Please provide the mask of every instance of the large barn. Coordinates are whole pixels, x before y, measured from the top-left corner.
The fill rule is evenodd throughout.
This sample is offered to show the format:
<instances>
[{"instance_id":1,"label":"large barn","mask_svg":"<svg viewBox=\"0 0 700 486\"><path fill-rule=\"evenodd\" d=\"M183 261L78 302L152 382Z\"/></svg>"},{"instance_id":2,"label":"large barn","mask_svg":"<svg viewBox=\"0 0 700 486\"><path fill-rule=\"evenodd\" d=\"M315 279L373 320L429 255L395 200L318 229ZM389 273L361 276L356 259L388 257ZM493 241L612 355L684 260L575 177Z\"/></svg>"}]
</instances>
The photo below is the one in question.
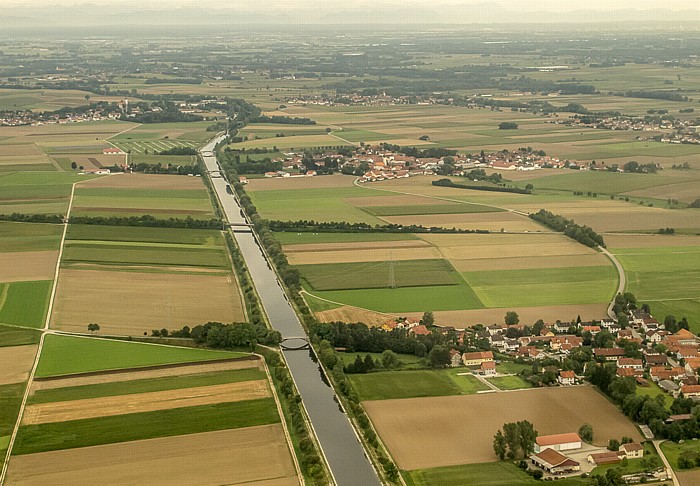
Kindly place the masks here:
<instances>
[{"instance_id":1,"label":"large barn","mask_svg":"<svg viewBox=\"0 0 700 486\"><path fill-rule=\"evenodd\" d=\"M564 451L582 448L582 443L581 439L577 433L566 433L564 434L560 434L545 436L540 436L536 438L535 446L534 449L535 453L541 453L545 448L550 448L556 451Z\"/></svg>"}]
</instances>

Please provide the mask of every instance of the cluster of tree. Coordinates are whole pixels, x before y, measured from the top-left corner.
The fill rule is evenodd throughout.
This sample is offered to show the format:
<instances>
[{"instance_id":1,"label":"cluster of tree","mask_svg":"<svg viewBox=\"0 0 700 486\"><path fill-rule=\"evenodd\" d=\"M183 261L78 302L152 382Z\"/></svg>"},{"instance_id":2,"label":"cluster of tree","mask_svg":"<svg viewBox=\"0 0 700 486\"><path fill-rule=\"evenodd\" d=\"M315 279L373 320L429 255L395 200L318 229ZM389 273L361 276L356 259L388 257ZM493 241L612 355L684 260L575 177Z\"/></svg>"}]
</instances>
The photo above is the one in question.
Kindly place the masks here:
<instances>
[{"instance_id":1,"label":"cluster of tree","mask_svg":"<svg viewBox=\"0 0 700 486\"><path fill-rule=\"evenodd\" d=\"M194 114L181 112L175 103L167 101L153 103L160 107L162 111L149 111L126 118L130 121L146 124L159 123L192 122L202 121L203 117Z\"/></svg>"},{"instance_id":2,"label":"cluster of tree","mask_svg":"<svg viewBox=\"0 0 700 486\"><path fill-rule=\"evenodd\" d=\"M691 469L696 467L700 467L700 453L692 450L684 450L679 456L677 462L679 469Z\"/></svg>"},{"instance_id":3,"label":"cluster of tree","mask_svg":"<svg viewBox=\"0 0 700 486\"><path fill-rule=\"evenodd\" d=\"M158 152L157 155L165 155L180 156L184 156L197 155L198 153L196 149L191 147L179 146L181 147L175 147L162 151Z\"/></svg>"},{"instance_id":4,"label":"cluster of tree","mask_svg":"<svg viewBox=\"0 0 700 486\"><path fill-rule=\"evenodd\" d=\"M483 191L498 192L522 194L531 194L532 190L515 187L491 186L468 185L464 184L456 183L450 179L444 178L446 179L441 179L431 182L433 186L447 187Z\"/></svg>"},{"instance_id":5,"label":"cluster of tree","mask_svg":"<svg viewBox=\"0 0 700 486\"><path fill-rule=\"evenodd\" d=\"M638 162L634 161L629 161L623 165L624 172L629 173L656 173L660 167L655 163L639 164Z\"/></svg>"},{"instance_id":6,"label":"cluster of tree","mask_svg":"<svg viewBox=\"0 0 700 486\"><path fill-rule=\"evenodd\" d=\"M589 247L594 248L598 246L605 247L604 238L588 226L580 226L573 221L562 216L555 214L543 209L538 212L530 214L530 218L556 231L562 232L567 236Z\"/></svg>"},{"instance_id":7,"label":"cluster of tree","mask_svg":"<svg viewBox=\"0 0 700 486\"><path fill-rule=\"evenodd\" d=\"M700 198L697 199L691 203L689 205L690 208L700 208Z\"/></svg>"},{"instance_id":8,"label":"cluster of tree","mask_svg":"<svg viewBox=\"0 0 700 486\"><path fill-rule=\"evenodd\" d=\"M525 458L532 454L534 450L535 441L538 435L532 423L526 420L510 423L505 423L500 431L498 431L494 437L493 446L495 454L503 461L506 457L512 461L521 458Z\"/></svg>"},{"instance_id":9,"label":"cluster of tree","mask_svg":"<svg viewBox=\"0 0 700 486\"><path fill-rule=\"evenodd\" d=\"M484 181L491 182L495 184L499 184L503 183L503 178L501 174L496 172L488 175L484 169L473 169L468 173L462 176L473 181Z\"/></svg>"},{"instance_id":10,"label":"cluster of tree","mask_svg":"<svg viewBox=\"0 0 700 486\"><path fill-rule=\"evenodd\" d=\"M190 338L196 343L205 345L210 348L221 349L250 348L251 351L255 351L257 344L274 345L279 344L281 337L280 332L266 328L262 321L257 324L249 323L237 323L225 324L217 322L210 322L203 325L198 325L190 330L187 326L178 331L169 332L165 329L152 331L152 335L166 337L168 336Z\"/></svg>"},{"instance_id":11,"label":"cluster of tree","mask_svg":"<svg viewBox=\"0 0 700 486\"><path fill-rule=\"evenodd\" d=\"M675 229L673 228L661 228L658 230L658 234L672 235L675 234Z\"/></svg>"},{"instance_id":12,"label":"cluster of tree","mask_svg":"<svg viewBox=\"0 0 700 486\"><path fill-rule=\"evenodd\" d=\"M167 78L163 78L149 77L145 82L145 84L153 85L154 84L193 84L198 85L202 83L202 78L187 78L181 77L173 78L171 77Z\"/></svg>"},{"instance_id":13,"label":"cluster of tree","mask_svg":"<svg viewBox=\"0 0 700 486\"><path fill-rule=\"evenodd\" d=\"M620 96L636 98L653 99L671 101L680 101L678 102L688 101L688 98L683 96L676 91L663 91L658 90L654 91L629 91L622 93L614 93L615 96Z\"/></svg>"},{"instance_id":14,"label":"cluster of tree","mask_svg":"<svg viewBox=\"0 0 700 486\"><path fill-rule=\"evenodd\" d=\"M189 165L180 165L168 164L164 165L159 162L155 164L142 163L132 164L129 169L133 172L138 172L148 174L160 174L183 175L202 175L202 169L199 164Z\"/></svg>"},{"instance_id":15,"label":"cluster of tree","mask_svg":"<svg viewBox=\"0 0 700 486\"><path fill-rule=\"evenodd\" d=\"M259 115L258 117L252 118L247 121L250 123L267 123L276 124L299 125L316 125L316 121L308 118L295 117L281 116L278 115L270 116Z\"/></svg>"},{"instance_id":16,"label":"cluster of tree","mask_svg":"<svg viewBox=\"0 0 700 486\"><path fill-rule=\"evenodd\" d=\"M64 217L60 215L50 214L33 214L14 213L10 214L0 214L0 221L7 221L31 223L43 223L60 224L64 222Z\"/></svg>"},{"instance_id":17,"label":"cluster of tree","mask_svg":"<svg viewBox=\"0 0 700 486\"><path fill-rule=\"evenodd\" d=\"M688 162L686 162L682 164L673 164L671 167L671 169L676 170L691 170L691 167Z\"/></svg>"},{"instance_id":18,"label":"cluster of tree","mask_svg":"<svg viewBox=\"0 0 700 486\"><path fill-rule=\"evenodd\" d=\"M70 216L70 224L121 226L154 227L186 228L189 229L221 229L224 223L219 219L198 220L190 217L184 218L177 218L159 219L150 215L141 215L143 216L120 217L112 216L108 217L96 216Z\"/></svg>"},{"instance_id":19,"label":"cluster of tree","mask_svg":"<svg viewBox=\"0 0 700 486\"><path fill-rule=\"evenodd\" d=\"M457 155L457 151L453 150L436 147L421 149L411 146L400 146L396 144L382 143L379 145L386 150L412 157L419 158L434 158L453 157Z\"/></svg>"},{"instance_id":20,"label":"cluster of tree","mask_svg":"<svg viewBox=\"0 0 700 486\"><path fill-rule=\"evenodd\" d=\"M239 174L265 174L263 173L282 170L283 167L281 162L273 162L271 158L267 157L260 159L252 159L247 155L243 160L240 153L225 150L224 152L220 152L219 159L222 166L226 169L232 170Z\"/></svg>"},{"instance_id":21,"label":"cluster of tree","mask_svg":"<svg viewBox=\"0 0 700 486\"><path fill-rule=\"evenodd\" d=\"M420 225L378 224L373 226L367 223L331 222L317 222L313 220L285 221L272 220L267 222L269 229L275 232L317 232L332 233L336 232L349 233L438 233L461 234L488 234L489 230L474 230L453 228L433 227L425 227Z\"/></svg>"},{"instance_id":22,"label":"cluster of tree","mask_svg":"<svg viewBox=\"0 0 700 486\"><path fill-rule=\"evenodd\" d=\"M499 130L514 130L518 129L518 124L514 122L503 122L499 124Z\"/></svg>"}]
</instances>

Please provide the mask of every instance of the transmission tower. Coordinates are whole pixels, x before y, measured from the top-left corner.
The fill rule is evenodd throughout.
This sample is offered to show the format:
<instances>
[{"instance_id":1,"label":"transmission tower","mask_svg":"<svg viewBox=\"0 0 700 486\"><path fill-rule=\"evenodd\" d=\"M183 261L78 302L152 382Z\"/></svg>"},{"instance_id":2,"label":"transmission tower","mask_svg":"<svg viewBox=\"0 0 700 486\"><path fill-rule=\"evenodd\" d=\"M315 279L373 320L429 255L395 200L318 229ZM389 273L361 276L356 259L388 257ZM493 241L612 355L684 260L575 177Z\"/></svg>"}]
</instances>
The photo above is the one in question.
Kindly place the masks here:
<instances>
[{"instance_id":1,"label":"transmission tower","mask_svg":"<svg viewBox=\"0 0 700 486\"><path fill-rule=\"evenodd\" d=\"M388 284L389 288L394 289L396 288L395 271L395 262L393 261L389 261L389 282Z\"/></svg>"}]
</instances>

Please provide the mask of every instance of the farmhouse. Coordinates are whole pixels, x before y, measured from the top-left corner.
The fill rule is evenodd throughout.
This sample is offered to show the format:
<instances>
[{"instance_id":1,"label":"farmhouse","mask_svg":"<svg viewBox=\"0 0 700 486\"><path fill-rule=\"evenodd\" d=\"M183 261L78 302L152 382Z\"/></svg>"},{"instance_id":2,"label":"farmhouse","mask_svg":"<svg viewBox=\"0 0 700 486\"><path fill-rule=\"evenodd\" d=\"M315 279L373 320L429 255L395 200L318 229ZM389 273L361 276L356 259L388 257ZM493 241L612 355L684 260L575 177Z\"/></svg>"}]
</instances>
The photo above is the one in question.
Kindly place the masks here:
<instances>
[{"instance_id":1,"label":"farmhouse","mask_svg":"<svg viewBox=\"0 0 700 486\"><path fill-rule=\"evenodd\" d=\"M415 336L420 335L432 335L431 331L427 329L428 328L424 325L420 324L411 328L408 333Z\"/></svg>"},{"instance_id":2,"label":"farmhouse","mask_svg":"<svg viewBox=\"0 0 700 486\"><path fill-rule=\"evenodd\" d=\"M551 448L547 448L540 452L530 457L533 464L538 466L552 474L561 474L580 470L580 464L572 459Z\"/></svg>"},{"instance_id":3,"label":"farmhouse","mask_svg":"<svg viewBox=\"0 0 700 486\"><path fill-rule=\"evenodd\" d=\"M688 373L693 374L697 373L700 368L700 358L687 358L685 361L685 369Z\"/></svg>"},{"instance_id":4,"label":"farmhouse","mask_svg":"<svg viewBox=\"0 0 700 486\"><path fill-rule=\"evenodd\" d=\"M574 371L560 371L557 379L560 385L566 386L575 385L575 375Z\"/></svg>"},{"instance_id":5,"label":"farmhouse","mask_svg":"<svg viewBox=\"0 0 700 486\"><path fill-rule=\"evenodd\" d=\"M666 340L669 347L673 345L686 346L698 346L697 336L685 329L680 329L678 332L672 335L668 336Z\"/></svg>"},{"instance_id":6,"label":"farmhouse","mask_svg":"<svg viewBox=\"0 0 700 486\"><path fill-rule=\"evenodd\" d=\"M637 443L628 443L620 446L619 451L624 453L624 454L627 459L642 458L644 455L644 448L641 444Z\"/></svg>"},{"instance_id":7,"label":"farmhouse","mask_svg":"<svg viewBox=\"0 0 700 486\"><path fill-rule=\"evenodd\" d=\"M617 368L623 368L637 370L643 370L643 363L641 359L627 358L619 358L617 361Z\"/></svg>"},{"instance_id":8,"label":"farmhouse","mask_svg":"<svg viewBox=\"0 0 700 486\"><path fill-rule=\"evenodd\" d=\"M450 357L451 361L450 366L453 367L459 367L461 364L461 356L460 352L454 349L453 348L450 352Z\"/></svg>"},{"instance_id":9,"label":"farmhouse","mask_svg":"<svg viewBox=\"0 0 700 486\"><path fill-rule=\"evenodd\" d=\"M700 396L700 385L683 385L680 390L681 394L686 398L695 397Z\"/></svg>"},{"instance_id":10,"label":"farmhouse","mask_svg":"<svg viewBox=\"0 0 700 486\"><path fill-rule=\"evenodd\" d=\"M596 358L603 358L607 361L616 361L620 358L625 357L625 350L621 348L594 348L593 353Z\"/></svg>"},{"instance_id":11,"label":"farmhouse","mask_svg":"<svg viewBox=\"0 0 700 486\"><path fill-rule=\"evenodd\" d=\"M484 361L486 362L482 362L480 367L478 371L479 374L486 376L491 376L496 375L496 366L495 362L491 361Z\"/></svg>"},{"instance_id":12,"label":"farmhouse","mask_svg":"<svg viewBox=\"0 0 700 486\"><path fill-rule=\"evenodd\" d=\"M553 449L556 451L561 451L579 449L582 447L582 443L581 439L577 433L566 433L564 434L560 434L545 436L540 436L536 438L534 450L537 453L541 452L547 448Z\"/></svg>"},{"instance_id":13,"label":"farmhouse","mask_svg":"<svg viewBox=\"0 0 700 486\"><path fill-rule=\"evenodd\" d=\"M612 451L607 452L597 453L588 455L587 460L589 463L594 464L600 466L600 465L615 464L621 462L622 458L620 452Z\"/></svg>"},{"instance_id":14,"label":"farmhouse","mask_svg":"<svg viewBox=\"0 0 700 486\"><path fill-rule=\"evenodd\" d=\"M480 366L484 362L489 361L493 361L494 359L493 353L490 351L486 351L484 352L480 352L464 353L462 356L462 360L465 366Z\"/></svg>"}]
</instances>

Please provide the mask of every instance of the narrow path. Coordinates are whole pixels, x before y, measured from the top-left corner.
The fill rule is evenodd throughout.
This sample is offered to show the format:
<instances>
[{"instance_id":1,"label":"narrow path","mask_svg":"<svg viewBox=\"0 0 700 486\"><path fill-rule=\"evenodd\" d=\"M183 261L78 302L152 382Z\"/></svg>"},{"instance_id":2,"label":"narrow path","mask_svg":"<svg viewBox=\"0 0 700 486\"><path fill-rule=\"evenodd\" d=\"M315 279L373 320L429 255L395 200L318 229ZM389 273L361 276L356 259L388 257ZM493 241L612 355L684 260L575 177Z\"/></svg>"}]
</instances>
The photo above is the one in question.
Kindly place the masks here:
<instances>
[{"instance_id":1,"label":"narrow path","mask_svg":"<svg viewBox=\"0 0 700 486\"><path fill-rule=\"evenodd\" d=\"M662 460L665 466L670 473L674 486L681 486L679 481L675 473L667 459L664 454L660 446L663 440L654 440L652 442L658 454Z\"/></svg>"},{"instance_id":2,"label":"narrow path","mask_svg":"<svg viewBox=\"0 0 700 486\"><path fill-rule=\"evenodd\" d=\"M54 305L60 267L62 257L64 249L69 220L73 205L76 185L81 182L76 182L72 186L69 204L63 225L63 230L60 243L59 252L56 263L54 278L44 325L41 330L42 332L35 357L30 374L28 378L18 414L8 445L6 454L0 474L0 486L4 484L8 469L13 447L15 443L32 385L38 366L47 333L48 333L51 319L52 310Z\"/></svg>"},{"instance_id":3,"label":"narrow path","mask_svg":"<svg viewBox=\"0 0 700 486\"><path fill-rule=\"evenodd\" d=\"M357 142L352 142L345 139L335 134L335 132L330 132L327 134L333 137L349 144L356 147L360 146L361 145Z\"/></svg>"},{"instance_id":4,"label":"narrow path","mask_svg":"<svg viewBox=\"0 0 700 486\"><path fill-rule=\"evenodd\" d=\"M483 376L476 374L478 375L471 375L476 377L481 383L487 386L494 391L499 393L503 391L495 385L490 382L483 377Z\"/></svg>"}]
</instances>

